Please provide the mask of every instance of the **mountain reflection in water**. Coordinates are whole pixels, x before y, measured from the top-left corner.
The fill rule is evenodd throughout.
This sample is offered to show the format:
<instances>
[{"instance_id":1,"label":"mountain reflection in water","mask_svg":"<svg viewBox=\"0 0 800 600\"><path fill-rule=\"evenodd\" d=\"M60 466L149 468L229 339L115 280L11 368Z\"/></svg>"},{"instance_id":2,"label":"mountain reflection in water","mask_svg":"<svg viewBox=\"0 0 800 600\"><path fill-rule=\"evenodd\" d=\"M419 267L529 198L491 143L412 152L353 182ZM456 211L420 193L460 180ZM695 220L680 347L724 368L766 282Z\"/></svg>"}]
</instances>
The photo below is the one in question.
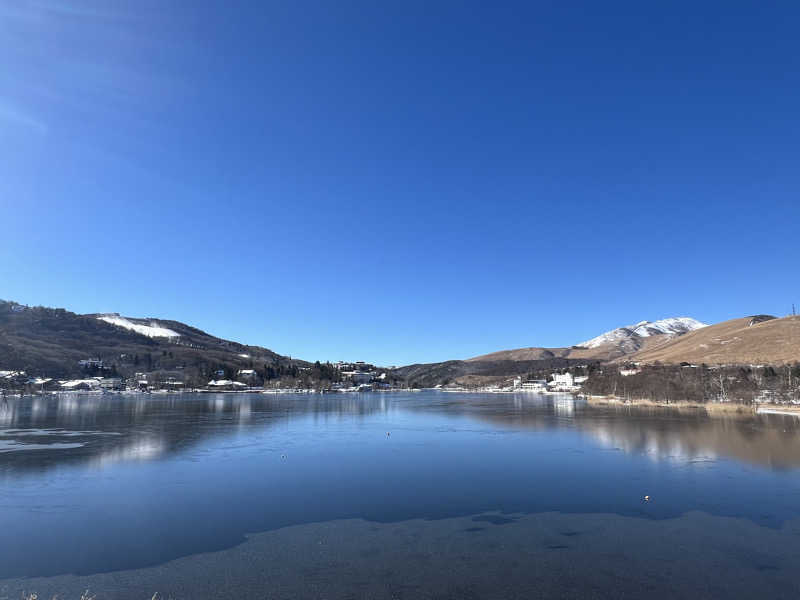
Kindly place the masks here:
<instances>
[{"instance_id":1,"label":"mountain reflection in water","mask_svg":"<svg viewBox=\"0 0 800 600\"><path fill-rule=\"evenodd\" d=\"M703 411L594 407L566 396L443 393L428 391L418 393L295 395L225 394L51 396L10 400L0 406L0 527L7 539L26 540L26 552L13 545L0 545L0 578L99 573L157 565L179 557L225 549L241 544L249 533L271 531L294 525L352 519L388 524L418 519L429 521L495 512L512 516L492 517L492 522L513 529L514 515L559 512L565 514L609 514L653 520L671 519L692 511L747 520L774 529L799 516L792 499L800 492L800 479L793 470L800 465L800 421L783 415L708 415ZM71 541L81 539L79 553Z\"/></svg>"},{"instance_id":2,"label":"mountain reflection in water","mask_svg":"<svg viewBox=\"0 0 800 600\"><path fill-rule=\"evenodd\" d=\"M0 474L30 470L42 470L60 465L85 463L98 468L125 461L155 460L187 448L207 438L226 435L240 427L271 427L289 420L308 417L323 418L364 415L387 410L385 398L377 402L367 402L355 395L332 396L241 394L186 394L167 395L65 394L9 400L0 406L0 454L5 443L13 446L13 451L0 456ZM64 452L62 447L67 439L71 445L70 452Z\"/></svg>"},{"instance_id":3,"label":"mountain reflection in water","mask_svg":"<svg viewBox=\"0 0 800 600\"><path fill-rule=\"evenodd\" d=\"M47 469L63 463L86 463L97 468L124 461L156 460L167 454L178 452L209 437L226 435L238 428L271 428L297 419L330 420L404 411L458 416L513 430L539 430L570 429L589 435L602 446L648 456L655 460L693 461L723 458L737 460L767 468L784 469L800 467L800 418L791 415L739 413L709 414L702 410L628 406L592 406L568 396L542 396L531 394L462 394L429 392L412 394L263 395L259 394L104 395L67 395L13 399L0 406L0 473Z\"/></svg>"},{"instance_id":4,"label":"mountain reflection in water","mask_svg":"<svg viewBox=\"0 0 800 600\"><path fill-rule=\"evenodd\" d=\"M499 412L489 409L480 413L480 418L498 425L522 429L550 429L556 427L571 427L590 435L604 446L623 450L628 453L645 454L656 460L666 459L685 461L723 458L738 460L768 468L783 469L800 467L800 416L775 414L755 414L751 412L710 414L702 409L671 408L625 405L593 406L569 397L528 398L515 396L514 411Z\"/></svg>"}]
</instances>

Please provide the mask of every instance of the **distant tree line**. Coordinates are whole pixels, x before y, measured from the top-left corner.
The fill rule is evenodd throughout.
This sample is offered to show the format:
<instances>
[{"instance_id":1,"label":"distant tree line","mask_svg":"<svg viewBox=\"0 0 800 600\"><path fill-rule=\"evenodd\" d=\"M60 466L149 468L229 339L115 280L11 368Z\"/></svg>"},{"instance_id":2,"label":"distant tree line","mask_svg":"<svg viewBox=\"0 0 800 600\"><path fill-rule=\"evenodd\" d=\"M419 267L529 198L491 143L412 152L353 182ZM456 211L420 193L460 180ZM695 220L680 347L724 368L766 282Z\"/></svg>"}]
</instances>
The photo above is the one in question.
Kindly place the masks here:
<instances>
[{"instance_id":1,"label":"distant tree line","mask_svg":"<svg viewBox=\"0 0 800 600\"><path fill-rule=\"evenodd\" d=\"M627 399L644 399L662 402L689 401L696 402L735 402L749 404L755 402L800 402L800 363L780 366L725 366L691 365L684 363L680 365L649 365L638 368L634 365L597 365L588 367L589 379L583 384L582 391L594 395L609 395ZM632 373L627 375L620 374L620 369Z\"/></svg>"}]
</instances>

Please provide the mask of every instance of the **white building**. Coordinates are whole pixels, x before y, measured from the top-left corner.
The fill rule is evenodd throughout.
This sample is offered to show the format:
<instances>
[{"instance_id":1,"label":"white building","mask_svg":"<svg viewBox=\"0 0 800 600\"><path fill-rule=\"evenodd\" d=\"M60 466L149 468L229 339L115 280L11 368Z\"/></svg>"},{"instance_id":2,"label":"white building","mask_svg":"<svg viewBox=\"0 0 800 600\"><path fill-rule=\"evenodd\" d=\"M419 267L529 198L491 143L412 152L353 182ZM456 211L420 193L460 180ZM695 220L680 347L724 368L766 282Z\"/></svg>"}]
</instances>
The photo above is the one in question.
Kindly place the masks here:
<instances>
[{"instance_id":1,"label":"white building","mask_svg":"<svg viewBox=\"0 0 800 600\"><path fill-rule=\"evenodd\" d=\"M552 373L552 381L548 384L552 387L574 387L574 379L571 373L557 374L559 373Z\"/></svg>"},{"instance_id":2,"label":"white building","mask_svg":"<svg viewBox=\"0 0 800 600\"><path fill-rule=\"evenodd\" d=\"M353 370L349 371L342 371L341 374L343 378L348 379L355 385L366 384L372 382L376 375L376 373L363 371L359 370Z\"/></svg>"},{"instance_id":3,"label":"white building","mask_svg":"<svg viewBox=\"0 0 800 600\"><path fill-rule=\"evenodd\" d=\"M240 369L237 373L237 377L251 380L257 378L257 372L253 369Z\"/></svg>"},{"instance_id":4,"label":"white building","mask_svg":"<svg viewBox=\"0 0 800 600\"><path fill-rule=\"evenodd\" d=\"M210 381L207 385L209 389L224 390L228 390L243 389L247 387L244 383L228 380L223 379L221 380L214 380Z\"/></svg>"},{"instance_id":5,"label":"white building","mask_svg":"<svg viewBox=\"0 0 800 600\"><path fill-rule=\"evenodd\" d=\"M570 373L558 374L560 373L552 373L552 380L547 384L548 388L554 391L558 391L573 392L579 390L581 384L585 382L588 378L587 376L574 376Z\"/></svg>"},{"instance_id":6,"label":"white building","mask_svg":"<svg viewBox=\"0 0 800 600\"><path fill-rule=\"evenodd\" d=\"M544 380L529 380L521 383L521 387L523 390L534 391L545 391L547 388L547 382Z\"/></svg>"},{"instance_id":7,"label":"white building","mask_svg":"<svg viewBox=\"0 0 800 600\"><path fill-rule=\"evenodd\" d=\"M95 390L100 388L100 382L98 378L92 378L90 379L84 379L60 381L60 385L63 390L68 391L91 390Z\"/></svg>"},{"instance_id":8,"label":"white building","mask_svg":"<svg viewBox=\"0 0 800 600\"><path fill-rule=\"evenodd\" d=\"M0 379L5 379L10 380L26 376L25 371L17 371L5 370L0 372Z\"/></svg>"},{"instance_id":9,"label":"white building","mask_svg":"<svg viewBox=\"0 0 800 600\"><path fill-rule=\"evenodd\" d=\"M373 378L373 374L368 372L358 371L352 371L354 372L344 373L343 374L351 379L353 383L357 385L370 383Z\"/></svg>"}]
</instances>

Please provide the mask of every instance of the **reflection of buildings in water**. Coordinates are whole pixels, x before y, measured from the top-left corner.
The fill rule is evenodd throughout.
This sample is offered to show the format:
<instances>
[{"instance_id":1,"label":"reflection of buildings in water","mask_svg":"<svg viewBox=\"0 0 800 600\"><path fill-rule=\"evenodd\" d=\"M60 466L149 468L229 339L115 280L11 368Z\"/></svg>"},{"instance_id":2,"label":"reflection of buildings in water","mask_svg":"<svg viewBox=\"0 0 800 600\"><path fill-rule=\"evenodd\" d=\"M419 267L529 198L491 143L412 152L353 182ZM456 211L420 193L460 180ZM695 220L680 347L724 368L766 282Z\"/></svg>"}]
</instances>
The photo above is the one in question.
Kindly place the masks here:
<instances>
[{"instance_id":1,"label":"reflection of buildings in water","mask_svg":"<svg viewBox=\"0 0 800 600\"><path fill-rule=\"evenodd\" d=\"M62 395L0 401L0 425L5 429L48 429L63 436L84 432L86 436L81 449L6 453L3 467L8 470L48 468L64 462L91 463L100 466L121 460L146 460L174 452L216 436L230 435L233 428L270 428L297 420L309 419L323 423L366 417L377 413L388 415L411 411L474 418L517 429L541 430L567 428L588 434L604 447L619 448L627 453L644 455L656 460L666 459L688 461L728 458L776 468L800 467L800 419L783 415L709 416L704 411L686 412L638 407L596 407L566 395L540 395L525 393L509 396L447 395L446 401L418 395L411 399L387 394L274 395L247 394L157 395Z\"/></svg>"},{"instance_id":2,"label":"reflection of buildings in water","mask_svg":"<svg viewBox=\"0 0 800 600\"><path fill-rule=\"evenodd\" d=\"M553 405L555 414L561 417L573 417L575 410L575 402L574 398L568 397L558 397L553 399Z\"/></svg>"},{"instance_id":3,"label":"reflection of buildings in water","mask_svg":"<svg viewBox=\"0 0 800 600\"><path fill-rule=\"evenodd\" d=\"M31 414L35 416L41 415L45 414L46 410L46 404L43 398L39 397L35 397L31 404Z\"/></svg>"},{"instance_id":4,"label":"reflection of buildings in water","mask_svg":"<svg viewBox=\"0 0 800 600\"><path fill-rule=\"evenodd\" d=\"M143 437L136 439L132 442L120 447L113 447L101 452L90 459L89 464L95 468L103 468L119 462L138 461L145 461L154 459L163 454L167 450L163 439L152 437Z\"/></svg>"},{"instance_id":5,"label":"reflection of buildings in water","mask_svg":"<svg viewBox=\"0 0 800 600\"><path fill-rule=\"evenodd\" d=\"M537 407L543 407L547 405L550 397L544 395L544 394L532 392L526 392L524 393L514 393L512 396L514 407L518 409L522 409L526 408L529 409Z\"/></svg>"},{"instance_id":6,"label":"reflection of buildings in water","mask_svg":"<svg viewBox=\"0 0 800 600\"><path fill-rule=\"evenodd\" d=\"M560 417L570 417L574 415L575 409L575 400L573 396L564 394L554 395L548 395L532 393L519 393L512 396L513 405L515 409L522 410L526 409L536 411L546 410L551 406L554 414Z\"/></svg>"},{"instance_id":7,"label":"reflection of buildings in water","mask_svg":"<svg viewBox=\"0 0 800 600\"><path fill-rule=\"evenodd\" d=\"M250 421L252 412L252 408L251 403L249 397L244 397L237 403L235 407L238 417L238 421L240 425Z\"/></svg>"},{"instance_id":8,"label":"reflection of buildings in water","mask_svg":"<svg viewBox=\"0 0 800 600\"><path fill-rule=\"evenodd\" d=\"M0 425L5 426L11 425L15 422L17 405L6 400L0 400Z\"/></svg>"},{"instance_id":9,"label":"reflection of buildings in water","mask_svg":"<svg viewBox=\"0 0 800 600\"><path fill-rule=\"evenodd\" d=\"M3 469L8 472L46 469L62 464L88 464L100 469L115 462L150 460L200 443L210 438L229 435L239 429L250 427L267 429L298 419L341 419L397 410L384 395L344 395L316 396L244 394L119 395L81 394L59 394L40 397L14 398L0 403L0 442L18 440L23 435L26 444L48 444L50 449L26 450L4 453ZM63 438L69 438L69 442L81 442L80 447L59 445ZM14 433L10 429L26 430Z\"/></svg>"}]
</instances>

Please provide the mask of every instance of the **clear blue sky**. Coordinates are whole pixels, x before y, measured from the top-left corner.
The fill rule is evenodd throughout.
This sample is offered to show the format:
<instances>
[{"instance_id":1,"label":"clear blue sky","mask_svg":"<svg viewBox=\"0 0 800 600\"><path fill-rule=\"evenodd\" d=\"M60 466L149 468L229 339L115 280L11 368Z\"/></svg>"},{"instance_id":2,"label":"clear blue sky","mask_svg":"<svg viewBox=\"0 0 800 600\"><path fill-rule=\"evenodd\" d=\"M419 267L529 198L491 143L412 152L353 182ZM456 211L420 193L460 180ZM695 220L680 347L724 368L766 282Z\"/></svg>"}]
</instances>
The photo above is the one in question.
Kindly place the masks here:
<instances>
[{"instance_id":1,"label":"clear blue sky","mask_svg":"<svg viewBox=\"0 0 800 600\"><path fill-rule=\"evenodd\" d=\"M800 298L798 279L800 248L800 4L793 2L458 2L204 2L44 0L0 3L0 298L83 311L180 319L213 333L307 359L357 359L393 364L467 357L507 347L568 345L640 319L688 316L711 322L756 313L786 314Z\"/></svg>"}]
</instances>

